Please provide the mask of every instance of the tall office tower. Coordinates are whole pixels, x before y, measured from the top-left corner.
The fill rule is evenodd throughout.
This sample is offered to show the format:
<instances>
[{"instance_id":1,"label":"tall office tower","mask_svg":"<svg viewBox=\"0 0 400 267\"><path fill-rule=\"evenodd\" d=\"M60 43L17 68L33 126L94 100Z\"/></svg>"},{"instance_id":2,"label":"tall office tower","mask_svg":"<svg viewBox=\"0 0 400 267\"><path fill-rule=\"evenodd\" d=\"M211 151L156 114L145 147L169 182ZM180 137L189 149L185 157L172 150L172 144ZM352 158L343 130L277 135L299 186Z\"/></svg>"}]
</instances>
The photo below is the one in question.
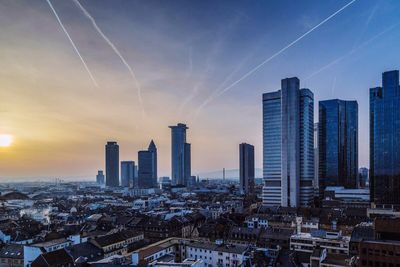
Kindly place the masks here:
<instances>
[{"instance_id":1,"label":"tall office tower","mask_svg":"<svg viewBox=\"0 0 400 267\"><path fill-rule=\"evenodd\" d=\"M117 143L118 142L111 141L106 144L105 148L106 152L105 158L106 164L106 186L109 186L114 187L119 186L119 147Z\"/></svg>"},{"instance_id":2,"label":"tall office tower","mask_svg":"<svg viewBox=\"0 0 400 267\"><path fill-rule=\"evenodd\" d=\"M241 143L239 146L239 159L240 185L240 189L242 194L254 194L255 174L254 150L254 146L246 143Z\"/></svg>"},{"instance_id":3,"label":"tall office tower","mask_svg":"<svg viewBox=\"0 0 400 267\"><path fill-rule=\"evenodd\" d=\"M185 143L184 148L184 185L187 186L189 185L190 181L189 181L192 175L191 174L191 144L187 143Z\"/></svg>"},{"instance_id":4,"label":"tall office tower","mask_svg":"<svg viewBox=\"0 0 400 267\"><path fill-rule=\"evenodd\" d=\"M135 162L133 161L122 161L121 164L121 186L131 188L133 187L135 178Z\"/></svg>"},{"instance_id":5,"label":"tall office tower","mask_svg":"<svg viewBox=\"0 0 400 267\"><path fill-rule=\"evenodd\" d=\"M186 185L188 180L190 176L191 170L190 171L191 165L190 144L186 143L186 130L189 128L184 124L180 123L175 126L170 126L171 130L171 159L172 181L172 185Z\"/></svg>"},{"instance_id":6,"label":"tall office tower","mask_svg":"<svg viewBox=\"0 0 400 267\"><path fill-rule=\"evenodd\" d=\"M135 164L134 169L134 175L133 188L138 188L138 166L139 165Z\"/></svg>"},{"instance_id":7,"label":"tall office tower","mask_svg":"<svg viewBox=\"0 0 400 267\"><path fill-rule=\"evenodd\" d=\"M147 150L143 150L138 152L138 187L141 188L152 188L153 186L153 172L152 174L153 168L153 156L151 152Z\"/></svg>"},{"instance_id":8,"label":"tall office tower","mask_svg":"<svg viewBox=\"0 0 400 267\"><path fill-rule=\"evenodd\" d=\"M98 170L98 174L96 176L96 182L101 185L103 185L105 181L105 179L104 174L102 170Z\"/></svg>"},{"instance_id":9,"label":"tall office tower","mask_svg":"<svg viewBox=\"0 0 400 267\"><path fill-rule=\"evenodd\" d=\"M335 99L333 100L319 101L319 176L320 194L324 190L326 186L343 186L347 188L357 188L358 164L358 105L356 101L347 101Z\"/></svg>"},{"instance_id":10,"label":"tall office tower","mask_svg":"<svg viewBox=\"0 0 400 267\"><path fill-rule=\"evenodd\" d=\"M368 168L364 167L360 167L358 173L358 187L360 188L364 188L368 187L369 179L369 172Z\"/></svg>"},{"instance_id":11,"label":"tall office tower","mask_svg":"<svg viewBox=\"0 0 400 267\"><path fill-rule=\"evenodd\" d=\"M319 194L319 158L318 139L318 123L314 123L314 179L313 183L314 189L314 195L318 196Z\"/></svg>"},{"instance_id":12,"label":"tall office tower","mask_svg":"<svg viewBox=\"0 0 400 267\"><path fill-rule=\"evenodd\" d=\"M309 205L313 201L314 195L314 187L313 183L314 179L314 97L312 92L308 89L300 89L300 205L305 206Z\"/></svg>"},{"instance_id":13,"label":"tall office tower","mask_svg":"<svg viewBox=\"0 0 400 267\"><path fill-rule=\"evenodd\" d=\"M263 205L270 206L286 206L295 207L309 205L313 198L314 160L313 133L314 135L313 122L313 93L308 89L299 89L299 78L286 78L281 81L281 90L274 92L263 94L263 169L264 185L262 195Z\"/></svg>"},{"instance_id":14,"label":"tall office tower","mask_svg":"<svg viewBox=\"0 0 400 267\"><path fill-rule=\"evenodd\" d=\"M382 87L379 87L370 89L370 183L370 193L371 201L377 204L400 204L400 110L400 97L399 74L398 70L384 72L382 75Z\"/></svg>"},{"instance_id":15,"label":"tall office tower","mask_svg":"<svg viewBox=\"0 0 400 267\"><path fill-rule=\"evenodd\" d=\"M138 151L138 188L152 188L157 187L157 150L153 140L152 140L149 146L148 150Z\"/></svg>"},{"instance_id":16,"label":"tall office tower","mask_svg":"<svg viewBox=\"0 0 400 267\"><path fill-rule=\"evenodd\" d=\"M153 176L152 177L152 181L153 187L158 187L158 183L157 178L158 178L157 169L157 149L155 144L153 140L152 139L149 145L148 150L148 151L152 153L152 165L153 169L152 172Z\"/></svg>"}]
</instances>

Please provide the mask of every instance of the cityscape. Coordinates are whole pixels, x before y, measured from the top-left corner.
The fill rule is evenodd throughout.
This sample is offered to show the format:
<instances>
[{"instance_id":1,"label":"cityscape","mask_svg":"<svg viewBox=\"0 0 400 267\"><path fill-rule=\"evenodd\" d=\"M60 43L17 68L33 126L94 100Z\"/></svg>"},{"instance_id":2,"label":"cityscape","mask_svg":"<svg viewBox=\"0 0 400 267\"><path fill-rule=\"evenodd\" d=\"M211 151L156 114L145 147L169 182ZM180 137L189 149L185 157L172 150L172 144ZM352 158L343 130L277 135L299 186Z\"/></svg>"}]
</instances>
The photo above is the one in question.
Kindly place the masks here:
<instances>
[{"instance_id":1,"label":"cityscape","mask_svg":"<svg viewBox=\"0 0 400 267\"><path fill-rule=\"evenodd\" d=\"M398 52L400 3L396 1L249 1L190 1L56 0L18 1L0 0L0 23L4 29L2 52L7 68L0 72L2 106L0 106L0 267L347 267L400 267L400 71L400 56ZM257 39L264 31L279 34L265 40ZM252 52L242 61L229 61L242 56L243 48ZM298 16L280 25L271 23L294 15ZM312 37L312 46L300 47ZM186 59L181 67L179 53ZM17 17L21 22L9 23ZM349 49L343 54L341 45Z\"/></svg>"}]
</instances>

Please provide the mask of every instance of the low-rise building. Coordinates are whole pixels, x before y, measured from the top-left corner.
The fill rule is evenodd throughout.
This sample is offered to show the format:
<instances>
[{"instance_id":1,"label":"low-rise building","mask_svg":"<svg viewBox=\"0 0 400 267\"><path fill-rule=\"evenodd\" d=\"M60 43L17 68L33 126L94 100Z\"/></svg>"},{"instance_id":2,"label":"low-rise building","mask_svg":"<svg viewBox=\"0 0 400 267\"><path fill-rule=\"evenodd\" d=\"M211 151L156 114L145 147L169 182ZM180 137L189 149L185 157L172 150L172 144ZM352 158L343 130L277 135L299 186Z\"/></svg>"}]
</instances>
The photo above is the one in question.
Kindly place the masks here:
<instances>
[{"instance_id":1,"label":"low-rise building","mask_svg":"<svg viewBox=\"0 0 400 267\"><path fill-rule=\"evenodd\" d=\"M0 251L0 267L22 267L24 262L23 250L23 246L18 244L6 244Z\"/></svg>"},{"instance_id":2,"label":"low-rise building","mask_svg":"<svg viewBox=\"0 0 400 267\"><path fill-rule=\"evenodd\" d=\"M349 255L349 246L350 236L343 236L339 233L335 232L329 232L321 230L317 231L313 231L310 233L300 233L292 235L290 239L290 249L295 251L311 253L318 247L322 248L326 248L328 253L340 254Z\"/></svg>"},{"instance_id":3,"label":"low-rise building","mask_svg":"<svg viewBox=\"0 0 400 267\"><path fill-rule=\"evenodd\" d=\"M123 230L125 231L121 231L114 233L98 237L90 241L94 245L102 250L104 254L104 257L108 257L119 254L120 255L128 255L128 249L129 245L134 244L132 243L138 242L144 239L143 233L127 230Z\"/></svg>"},{"instance_id":4,"label":"low-rise building","mask_svg":"<svg viewBox=\"0 0 400 267\"><path fill-rule=\"evenodd\" d=\"M48 241L36 243L24 246L24 266L28 266L38 257L43 253L51 252L71 246L73 242L65 238L59 238L61 239L56 239Z\"/></svg>"},{"instance_id":5,"label":"low-rise building","mask_svg":"<svg viewBox=\"0 0 400 267\"><path fill-rule=\"evenodd\" d=\"M200 260L204 262L204 266L214 266L235 267L243 265L247 259L248 246L240 245L224 244L220 242L213 243L208 241L203 241L188 239L170 238L140 249L133 252L132 257L132 265L145 266L150 263L159 261L163 257L168 256L173 257L173 261L177 263L184 262L185 259Z\"/></svg>"}]
</instances>

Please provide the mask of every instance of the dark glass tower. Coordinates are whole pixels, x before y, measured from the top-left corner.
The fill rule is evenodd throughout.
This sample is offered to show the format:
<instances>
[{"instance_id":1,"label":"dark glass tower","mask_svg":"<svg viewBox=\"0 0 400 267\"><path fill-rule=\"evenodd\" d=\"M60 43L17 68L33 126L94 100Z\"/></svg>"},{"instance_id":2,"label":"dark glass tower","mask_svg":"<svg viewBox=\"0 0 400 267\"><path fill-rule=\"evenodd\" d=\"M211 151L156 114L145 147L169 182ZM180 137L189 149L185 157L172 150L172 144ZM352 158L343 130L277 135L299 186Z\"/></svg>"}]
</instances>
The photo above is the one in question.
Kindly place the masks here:
<instances>
[{"instance_id":1,"label":"dark glass tower","mask_svg":"<svg viewBox=\"0 0 400 267\"><path fill-rule=\"evenodd\" d=\"M254 149L254 146L246 143L243 143L239 145L239 154L240 170L239 168L240 174L240 188L242 193L245 194L254 194L255 174Z\"/></svg>"},{"instance_id":2,"label":"dark glass tower","mask_svg":"<svg viewBox=\"0 0 400 267\"><path fill-rule=\"evenodd\" d=\"M326 186L343 186L347 188L357 188L358 164L358 105L356 101L347 101L334 99L319 102L319 140L319 182L320 190L323 191Z\"/></svg>"},{"instance_id":3,"label":"dark glass tower","mask_svg":"<svg viewBox=\"0 0 400 267\"><path fill-rule=\"evenodd\" d=\"M135 176L135 162L133 161L121 161L121 186L130 188L133 187Z\"/></svg>"},{"instance_id":4,"label":"dark glass tower","mask_svg":"<svg viewBox=\"0 0 400 267\"><path fill-rule=\"evenodd\" d=\"M382 75L382 87L379 87L370 89L370 191L371 201L377 204L400 204L400 99L399 70L384 72Z\"/></svg>"},{"instance_id":5,"label":"dark glass tower","mask_svg":"<svg viewBox=\"0 0 400 267\"><path fill-rule=\"evenodd\" d=\"M96 182L101 185L105 184L104 183L105 178L102 170L98 170L98 174L96 176Z\"/></svg>"},{"instance_id":6,"label":"dark glass tower","mask_svg":"<svg viewBox=\"0 0 400 267\"><path fill-rule=\"evenodd\" d=\"M171 130L171 159L172 181L172 185L186 185L188 180L191 175L191 154L190 144L186 143L186 130L189 128L184 124L180 123L175 126L170 126Z\"/></svg>"},{"instance_id":7,"label":"dark glass tower","mask_svg":"<svg viewBox=\"0 0 400 267\"><path fill-rule=\"evenodd\" d=\"M117 143L118 142L111 141L106 144L105 148L106 152L105 158L106 164L106 186L109 186L114 187L119 186L119 147Z\"/></svg>"},{"instance_id":8,"label":"dark glass tower","mask_svg":"<svg viewBox=\"0 0 400 267\"><path fill-rule=\"evenodd\" d=\"M152 181L153 187L157 187L157 176L158 178L157 169L157 149L155 144L153 140L152 139L149 145L148 150L148 151L152 153Z\"/></svg>"},{"instance_id":9,"label":"dark glass tower","mask_svg":"<svg viewBox=\"0 0 400 267\"><path fill-rule=\"evenodd\" d=\"M138 151L138 188L152 188L157 186L157 150L153 140L152 140L149 146L148 150Z\"/></svg>"}]
</instances>

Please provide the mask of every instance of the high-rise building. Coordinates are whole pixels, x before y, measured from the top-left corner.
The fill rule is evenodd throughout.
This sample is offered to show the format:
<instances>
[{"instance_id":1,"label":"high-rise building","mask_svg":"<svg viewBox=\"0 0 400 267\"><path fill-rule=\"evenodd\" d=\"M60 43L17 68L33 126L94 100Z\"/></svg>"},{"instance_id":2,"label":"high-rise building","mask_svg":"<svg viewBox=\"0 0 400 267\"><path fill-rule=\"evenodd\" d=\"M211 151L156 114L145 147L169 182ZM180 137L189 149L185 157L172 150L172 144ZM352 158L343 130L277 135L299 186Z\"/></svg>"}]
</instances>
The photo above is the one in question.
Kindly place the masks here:
<instances>
[{"instance_id":1,"label":"high-rise building","mask_svg":"<svg viewBox=\"0 0 400 267\"><path fill-rule=\"evenodd\" d=\"M314 151L313 136L314 132L313 113L313 93L308 89L299 89L300 83L297 77L283 79L281 83L281 90L274 92L263 94L263 170L264 184L262 196L263 204L269 206L285 206L295 207L308 205L312 201L314 193L313 185L314 175Z\"/></svg>"},{"instance_id":2,"label":"high-rise building","mask_svg":"<svg viewBox=\"0 0 400 267\"><path fill-rule=\"evenodd\" d=\"M161 188L162 190L166 191L170 191L171 189L171 179L168 177L161 177L161 182L160 180Z\"/></svg>"},{"instance_id":3,"label":"high-rise building","mask_svg":"<svg viewBox=\"0 0 400 267\"><path fill-rule=\"evenodd\" d=\"M378 87L370 89L370 179L370 191L371 201L377 204L400 204L400 111L400 97L399 74L398 70L384 72L382 75L382 87Z\"/></svg>"},{"instance_id":4,"label":"high-rise building","mask_svg":"<svg viewBox=\"0 0 400 267\"><path fill-rule=\"evenodd\" d=\"M152 139L149 145L148 150L148 151L152 153L152 168L153 168L152 172L153 176L152 177L152 181L153 187L157 187L158 183L157 178L158 180L157 165L157 149L155 144L153 140Z\"/></svg>"},{"instance_id":5,"label":"high-rise building","mask_svg":"<svg viewBox=\"0 0 400 267\"><path fill-rule=\"evenodd\" d=\"M190 181L189 181L192 175L191 174L191 144L187 143L185 143L184 150L184 185L186 186L190 186Z\"/></svg>"},{"instance_id":6,"label":"high-rise building","mask_svg":"<svg viewBox=\"0 0 400 267\"><path fill-rule=\"evenodd\" d=\"M106 164L106 185L109 186L114 187L119 186L119 147L117 143L118 142L111 141L106 144L105 148L106 152L105 158Z\"/></svg>"},{"instance_id":7,"label":"high-rise building","mask_svg":"<svg viewBox=\"0 0 400 267\"><path fill-rule=\"evenodd\" d=\"M358 173L358 187L360 188L364 188L368 187L369 181L369 172L368 168L364 167L360 167Z\"/></svg>"},{"instance_id":8,"label":"high-rise building","mask_svg":"<svg viewBox=\"0 0 400 267\"><path fill-rule=\"evenodd\" d=\"M190 177L187 182L187 188L192 189L196 186L196 176L190 176Z\"/></svg>"},{"instance_id":9,"label":"high-rise building","mask_svg":"<svg viewBox=\"0 0 400 267\"><path fill-rule=\"evenodd\" d=\"M157 187L157 150L153 140L152 140L149 146L148 150L138 151L138 188L152 188Z\"/></svg>"},{"instance_id":10,"label":"high-rise building","mask_svg":"<svg viewBox=\"0 0 400 267\"><path fill-rule=\"evenodd\" d=\"M358 164L358 106L357 101L347 101L336 99L319 102L319 134L318 138L319 142L319 178L320 192L328 186L343 186L346 188L357 188Z\"/></svg>"},{"instance_id":11,"label":"high-rise building","mask_svg":"<svg viewBox=\"0 0 400 267\"><path fill-rule=\"evenodd\" d=\"M314 123L314 179L313 183L314 189L314 195L318 196L319 192L319 158L318 139L318 123Z\"/></svg>"},{"instance_id":12,"label":"high-rise building","mask_svg":"<svg viewBox=\"0 0 400 267\"><path fill-rule=\"evenodd\" d=\"M121 161L121 186L131 188L134 186L135 174L135 162L133 161Z\"/></svg>"},{"instance_id":13,"label":"high-rise building","mask_svg":"<svg viewBox=\"0 0 400 267\"><path fill-rule=\"evenodd\" d=\"M98 170L98 174L96 176L96 182L101 185L103 185L105 181L105 179L104 174L102 170Z\"/></svg>"},{"instance_id":14,"label":"high-rise building","mask_svg":"<svg viewBox=\"0 0 400 267\"><path fill-rule=\"evenodd\" d=\"M180 123L175 126L170 126L171 130L171 159L172 181L172 185L186 185L188 180L191 175L191 153L190 144L186 143L186 130L189 128L184 124Z\"/></svg>"},{"instance_id":15,"label":"high-rise building","mask_svg":"<svg viewBox=\"0 0 400 267\"><path fill-rule=\"evenodd\" d=\"M246 143L241 143L239 146L239 165L240 179L240 189L242 194L254 194L255 177L255 173L254 150L254 146Z\"/></svg>"}]
</instances>

